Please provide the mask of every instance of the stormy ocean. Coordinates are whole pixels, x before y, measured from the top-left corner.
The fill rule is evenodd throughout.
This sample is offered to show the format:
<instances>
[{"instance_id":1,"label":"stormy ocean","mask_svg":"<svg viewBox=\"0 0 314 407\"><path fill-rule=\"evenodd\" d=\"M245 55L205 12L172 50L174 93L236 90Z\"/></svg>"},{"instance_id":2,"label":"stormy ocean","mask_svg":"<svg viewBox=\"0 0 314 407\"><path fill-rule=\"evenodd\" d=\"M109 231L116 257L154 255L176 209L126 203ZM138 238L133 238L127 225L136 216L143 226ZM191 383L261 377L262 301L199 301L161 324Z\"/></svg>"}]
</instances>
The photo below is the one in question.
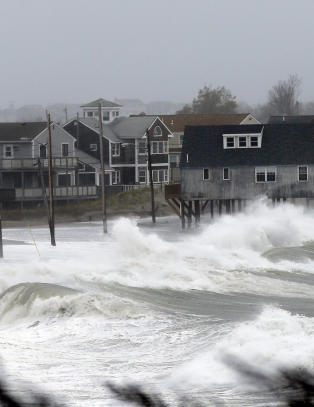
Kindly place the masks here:
<instances>
[{"instance_id":1,"label":"stormy ocean","mask_svg":"<svg viewBox=\"0 0 314 407\"><path fill-rule=\"evenodd\" d=\"M104 385L108 381L115 383L136 383L160 393L175 407L177 394L198 401L219 400L229 406L262 405L266 402L261 395L248 390L239 377L224 361L231 356L270 372L279 368L302 367L314 371L314 211L289 204L272 207L264 201L257 201L240 214L217 218L211 223L203 217L200 228L182 233L177 217L160 218L152 228L150 220L120 219L109 222L107 237L102 234L101 224L97 222L58 225L56 231L57 247L50 247L47 227L5 229L3 238L13 243L4 247L5 257L0 264L0 352L2 367L12 389L34 388L55 395L69 406L120 406Z\"/></svg>"}]
</instances>

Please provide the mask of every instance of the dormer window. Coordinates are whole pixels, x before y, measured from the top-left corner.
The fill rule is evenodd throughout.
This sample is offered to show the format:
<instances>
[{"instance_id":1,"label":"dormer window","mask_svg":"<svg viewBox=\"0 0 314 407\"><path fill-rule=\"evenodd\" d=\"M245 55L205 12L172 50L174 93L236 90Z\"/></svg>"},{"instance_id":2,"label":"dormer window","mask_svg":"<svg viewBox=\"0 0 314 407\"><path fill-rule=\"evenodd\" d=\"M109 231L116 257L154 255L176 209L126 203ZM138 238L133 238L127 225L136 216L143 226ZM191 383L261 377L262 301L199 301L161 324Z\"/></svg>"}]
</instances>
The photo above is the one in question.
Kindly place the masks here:
<instances>
[{"instance_id":1,"label":"dormer window","mask_svg":"<svg viewBox=\"0 0 314 407\"><path fill-rule=\"evenodd\" d=\"M226 147L229 148L235 148L235 137L227 137L226 140Z\"/></svg>"},{"instance_id":2,"label":"dormer window","mask_svg":"<svg viewBox=\"0 0 314 407\"><path fill-rule=\"evenodd\" d=\"M93 112L89 112L91 111L87 112L87 117L93 117Z\"/></svg>"},{"instance_id":3,"label":"dormer window","mask_svg":"<svg viewBox=\"0 0 314 407\"><path fill-rule=\"evenodd\" d=\"M248 148L261 148L262 142L263 128L260 133L228 134L223 134L223 148L225 149Z\"/></svg>"},{"instance_id":4,"label":"dormer window","mask_svg":"<svg viewBox=\"0 0 314 407\"><path fill-rule=\"evenodd\" d=\"M250 147L258 147L258 137L254 136L251 136L250 139Z\"/></svg>"},{"instance_id":5,"label":"dormer window","mask_svg":"<svg viewBox=\"0 0 314 407\"><path fill-rule=\"evenodd\" d=\"M247 146L247 137L245 136L240 136L239 139L239 148L246 148Z\"/></svg>"}]
</instances>

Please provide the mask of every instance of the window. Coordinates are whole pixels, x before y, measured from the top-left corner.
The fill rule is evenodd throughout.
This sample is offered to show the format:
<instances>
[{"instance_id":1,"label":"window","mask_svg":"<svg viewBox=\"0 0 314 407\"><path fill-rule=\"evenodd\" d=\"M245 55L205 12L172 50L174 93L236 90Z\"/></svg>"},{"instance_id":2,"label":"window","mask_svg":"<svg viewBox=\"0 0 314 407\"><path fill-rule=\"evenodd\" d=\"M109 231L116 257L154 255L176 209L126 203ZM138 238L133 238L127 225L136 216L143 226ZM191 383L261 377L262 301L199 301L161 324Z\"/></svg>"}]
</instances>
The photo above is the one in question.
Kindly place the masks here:
<instances>
[{"instance_id":1,"label":"window","mask_svg":"<svg viewBox=\"0 0 314 407\"><path fill-rule=\"evenodd\" d=\"M271 182L275 182L276 180L276 168L274 167L257 167L255 170L255 175L256 183Z\"/></svg>"},{"instance_id":2,"label":"window","mask_svg":"<svg viewBox=\"0 0 314 407\"><path fill-rule=\"evenodd\" d=\"M109 121L110 119L110 113L109 112L105 112L104 114L103 112L103 121Z\"/></svg>"},{"instance_id":3,"label":"window","mask_svg":"<svg viewBox=\"0 0 314 407\"><path fill-rule=\"evenodd\" d=\"M47 158L47 147L46 145L42 145L41 143L40 148L40 158Z\"/></svg>"},{"instance_id":4,"label":"window","mask_svg":"<svg viewBox=\"0 0 314 407\"><path fill-rule=\"evenodd\" d=\"M230 169L228 168L223 168L223 180L230 180L231 178L230 173Z\"/></svg>"},{"instance_id":5,"label":"window","mask_svg":"<svg viewBox=\"0 0 314 407\"><path fill-rule=\"evenodd\" d=\"M250 147L258 147L258 137L254 136L251 136L250 139Z\"/></svg>"},{"instance_id":6,"label":"window","mask_svg":"<svg viewBox=\"0 0 314 407\"><path fill-rule=\"evenodd\" d=\"M62 143L61 146L61 153L62 157L68 157L69 155L69 144L67 143Z\"/></svg>"},{"instance_id":7,"label":"window","mask_svg":"<svg viewBox=\"0 0 314 407\"><path fill-rule=\"evenodd\" d=\"M203 171L203 179L204 181L208 181L210 178L210 173L208 168L204 168Z\"/></svg>"},{"instance_id":8,"label":"window","mask_svg":"<svg viewBox=\"0 0 314 407\"><path fill-rule=\"evenodd\" d=\"M112 184L120 184L120 171L113 171L112 174Z\"/></svg>"},{"instance_id":9,"label":"window","mask_svg":"<svg viewBox=\"0 0 314 407\"><path fill-rule=\"evenodd\" d=\"M153 170L152 172L153 178L153 182L157 183L160 182L168 182L168 170L166 169L161 169L157 170Z\"/></svg>"},{"instance_id":10,"label":"window","mask_svg":"<svg viewBox=\"0 0 314 407\"><path fill-rule=\"evenodd\" d=\"M87 112L87 117L93 117L93 112Z\"/></svg>"},{"instance_id":11,"label":"window","mask_svg":"<svg viewBox=\"0 0 314 407\"><path fill-rule=\"evenodd\" d=\"M112 143L111 145L111 149L112 155L113 157L117 157L120 156L120 144L118 143Z\"/></svg>"},{"instance_id":12,"label":"window","mask_svg":"<svg viewBox=\"0 0 314 407\"><path fill-rule=\"evenodd\" d=\"M3 150L3 154L5 158L13 158L14 156L14 152L13 145L4 145Z\"/></svg>"},{"instance_id":13,"label":"window","mask_svg":"<svg viewBox=\"0 0 314 407\"><path fill-rule=\"evenodd\" d=\"M168 141L153 141L151 144L151 154L167 154L168 152Z\"/></svg>"},{"instance_id":14,"label":"window","mask_svg":"<svg viewBox=\"0 0 314 407\"><path fill-rule=\"evenodd\" d=\"M184 136L183 134L179 136L179 143L181 147L183 144L183 140Z\"/></svg>"},{"instance_id":15,"label":"window","mask_svg":"<svg viewBox=\"0 0 314 407\"><path fill-rule=\"evenodd\" d=\"M226 142L226 147L229 148L234 148L235 146L235 141L234 137L227 137Z\"/></svg>"},{"instance_id":16,"label":"window","mask_svg":"<svg viewBox=\"0 0 314 407\"><path fill-rule=\"evenodd\" d=\"M299 166L298 169L298 181L308 181L308 167L306 166Z\"/></svg>"},{"instance_id":17,"label":"window","mask_svg":"<svg viewBox=\"0 0 314 407\"><path fill-rule=\"evenodd\" d=\"M90 144L90 151L97 151L97 144Z\"/></svg>"},{"instance_id":18,"label":"window","mask_svg":"<svg viewBox=\"0 0 314 407\"><path fill-rule=\"evenodd\" d=\"M246 148L247 146L247 140L246 136L240 136L239 139L239 148Z\"/></svg>"},{"instance_id":19,"label":"window","mask_svg":"<svg viewBox=\"0 0 314 407\"><path fill-rule=\"evenodd\" d=\"M156 136L162 136L162 131L160 126L156 126L153 131L153 135Z\"/></svg>"},{"instance_id":20,"label":"window","mask_svg":"<svg viewBox=\"0 0 314 407\"><path fill-rule=\"evenodd\" d=\"M170 154L170 161L171 167L179 167L180 159L180 154Z\"/></svg>"},{"instance_id":21,"label":"window","mask_svg":"<svg viewBox=\"0 0 314 407\"><path fill-rule=\"evenodd\" d=\"M138 147L139 149L139 153L140 155L144 155L148 152L147 151L146 141L139 141Z\"/></svg>"},{"instance_id":22,"label":"window","mask_svg":"<svg viewBox=\"0 0 314 407\"><path fill-rule=\"evenodd\" d=\"M116 117L120 116L119 115L119 111L116 111Z\"/></svg>"},{"instance_id":23,"label":"window","mask_svg":"<svg viewBox=\"0 0 314 407\"><path fill-rule=\"evenodd\" d=\"M70 186L71 184L71 175L69 174L58 174L58 186L62 187L66 186Z\"/></svg>"},{"instance_id":24,"label":"window","mask_svg":"<svg viewBox=\"0 0 314 407\"><path fill-rule=\"evenodd\" d=\"M146 171L144 168L143 170L139 169L139 183L146 183Z\"/></svg>"}]
</instances>

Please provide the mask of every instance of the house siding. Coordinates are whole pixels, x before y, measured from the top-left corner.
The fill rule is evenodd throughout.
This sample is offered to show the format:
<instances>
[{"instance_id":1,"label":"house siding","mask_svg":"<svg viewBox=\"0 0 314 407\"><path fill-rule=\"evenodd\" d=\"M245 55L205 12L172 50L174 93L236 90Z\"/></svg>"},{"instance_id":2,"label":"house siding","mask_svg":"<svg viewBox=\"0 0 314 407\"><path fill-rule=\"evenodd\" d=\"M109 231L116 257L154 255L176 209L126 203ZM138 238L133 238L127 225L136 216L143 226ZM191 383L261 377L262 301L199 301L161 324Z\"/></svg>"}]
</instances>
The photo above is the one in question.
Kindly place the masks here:
<instances>
[{"instance_id":1,"label":"house siding","mask_svg":"<svg viewBox=\"0 0 314 407\"><path fill-rule=\"evenodd\" d=\"M210 181L203 181L203 168L196 168L192 169L186 168L181 169L182 184L181 185L181 192L183 200L204 199L222 200L225 199L253 199L259 196L265 195L271 198L314 198L314 165L308 165L308 181L298 181L298 165L284 165L276 166L276 182L255 183L255 167L229 167L231 174L231 180L223 180L223 167L209 168L210 172Z\"/></svg>"}]
</instances>

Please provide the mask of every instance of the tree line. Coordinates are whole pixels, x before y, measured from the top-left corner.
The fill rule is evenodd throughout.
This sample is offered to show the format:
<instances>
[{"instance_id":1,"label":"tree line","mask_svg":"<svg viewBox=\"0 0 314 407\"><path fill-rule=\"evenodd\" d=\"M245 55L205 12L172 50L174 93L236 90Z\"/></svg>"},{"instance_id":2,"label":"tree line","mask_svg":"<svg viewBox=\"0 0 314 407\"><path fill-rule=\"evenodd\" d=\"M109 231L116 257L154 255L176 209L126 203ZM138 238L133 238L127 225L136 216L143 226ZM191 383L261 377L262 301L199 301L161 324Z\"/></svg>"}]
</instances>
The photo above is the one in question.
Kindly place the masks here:
<instances>
[{"instance_id":1,"label":"tree line","mask_svg":"<svg viewBox=\"0 0 314 407\"><path fill-rule=\"evenodd\" d=\"M232 94L230 90L223 86L214 88L206 86L199 90L197 95L193 100L191 104L186 104L176 114L228 114L237 113L243 111L252 113L258 119L262 121L266 121L270 115L287 115L310 114L314 114L314 102L301 103L299 99L300 95L301 79L296 75L290 75L288 79L278 81L268 92L268 97L266 103L258 105L254 107L244 103L237 102L236 97Z\"/></svg>"}]
</instances>

